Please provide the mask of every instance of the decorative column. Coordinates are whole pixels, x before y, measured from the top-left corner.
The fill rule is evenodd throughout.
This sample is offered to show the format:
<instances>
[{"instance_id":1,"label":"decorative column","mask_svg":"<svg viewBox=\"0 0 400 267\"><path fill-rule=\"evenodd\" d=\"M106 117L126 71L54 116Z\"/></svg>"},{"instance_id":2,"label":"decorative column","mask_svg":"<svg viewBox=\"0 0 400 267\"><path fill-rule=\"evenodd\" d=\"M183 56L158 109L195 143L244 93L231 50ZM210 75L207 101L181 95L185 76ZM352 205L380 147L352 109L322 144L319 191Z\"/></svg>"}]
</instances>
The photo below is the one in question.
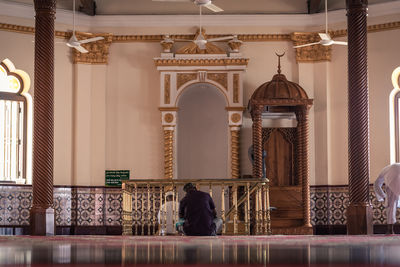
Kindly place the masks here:
<instances>
[{"instance_id":1,"label":"decorative column","mask_svg":"<svg viewBox=\"0 0 400 267\"><path fill-rule=\"evenodd\" d=\"M174 143L174 134L176 123L176 117L175 119L177 109L172 110L168 111L163 111L165 109L159 108L162 110L162 120L164 136L164 178L169 179L174 179L174 161L173 163L174 155L174 149L173 151Z\"/></svg>"},{"instance_id":2,"label":"decorative column","mask_svg":"<svg viewBox=\"0 0 400 267\"><path fill-rule=\"evenodd\" d=\"M309 108L312 106L299 106L296 111L296 115L298 123L297 128L298 140L297 144L298 158L298 175L300 182L302 186L303 218L303 227L311 227L310 216L310 197L309 174L309 166L308 151L309 129L309 121L308 117L309 113Z\"/></svg>"},{"instance_id":3,"label":"decorative column","mask_svg":"<svg viewBox=\"0 0 400 267\"><path fill-rule=\"evenodd\" d=\"M372 208L369 199L369 108L368 81L367 56L367 12L368 0L346 0L348 23L348 128L349 172L349 189L350 203L347 212L347 230L348 234L372 234Z\"/></svg>"},{"instance_id":4,"label":"decorative column","mask_svg":"<svg viewBox=\"0 0 400 267\"><path fill-rule=\"evenodd\" d=\"M173 143L174 127L165 127L163 128L164 132L164 178L171 179L173 178Z\"/></svg>"},{"instance_id":5,"label":"decorative column","mask_svg":"<svg viewBox=\"0 0 400 267\"><path fill-rule=\"evenodd\" d=\"M253 172L253 177L256 178L262 178L262 123L262 118L261 118L263 106L259 105L254 105L251 114L253 122L252 128L253 148L254 153Z\"/></svg>"},{"instance_id":6,"label":"decorative column","mask_svg":"<svg viewBox=\"0 0 400 267\"><path fill-rule=\"evenodd\" d=\"M241 128L237 127L232 126L234 127L230 127L231 137L231 174L232 178L239 178L240 174L239 169L239 141L240 129Z\"/></svg>"},{"instance_id":7,"label":"decorative column","mask_svg":"<svg viewBox=\"0 0 400 267\"><path fill-rule=\"evenodd\" d=\"M56 8L56 0L34 0L34 5L36 14L35 19L35 50L34 73L35 77L34 88L34 115L33 148L33 180L32 184L33 194L33 203L30 212L30 219L31 235L55 235L55 223L53 201L53 147L54 125L53 121L54 113L54 24Z\"/></svg>"},{"instance_id":8,"label":"decorative column","mask_svg":"<svg viewBox=\"0 0 400 267\"><path fill-rule=\"evenodd\" d=\"M243 108L237 108L227 107L229 119L228 117L231 136L230 138L231 140L231 149L230 147L231 155L231 177L234 178L239 178L240 176L239 152L240 132L240 128L242 124L242 116Z\"/></svg>"}]
</instances>

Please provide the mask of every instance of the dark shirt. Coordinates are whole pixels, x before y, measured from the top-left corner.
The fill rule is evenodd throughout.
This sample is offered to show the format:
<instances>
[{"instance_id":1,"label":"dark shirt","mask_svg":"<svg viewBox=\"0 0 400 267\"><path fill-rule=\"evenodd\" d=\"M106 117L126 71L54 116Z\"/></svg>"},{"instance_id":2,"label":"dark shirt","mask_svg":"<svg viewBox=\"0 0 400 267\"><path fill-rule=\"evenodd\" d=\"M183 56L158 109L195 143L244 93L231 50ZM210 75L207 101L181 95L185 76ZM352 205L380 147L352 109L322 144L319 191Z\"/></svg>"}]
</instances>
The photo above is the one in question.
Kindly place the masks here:
<instances>
[{"instance_id":1,"label":"dark shirt","mask_svg":"<svg viewBox=\"0 0 400 267\"><path fill-rule=\"evenodd\" d=\"M184 198L180 201L179 210L179 217L185 219L183 229L186 235L195 236L207 236L212 235L215 231L215 225L213 221L215 212L215 206L211 196L207 193L201 191L193 190L187 193Z\"/></svg>"}]
</instances>

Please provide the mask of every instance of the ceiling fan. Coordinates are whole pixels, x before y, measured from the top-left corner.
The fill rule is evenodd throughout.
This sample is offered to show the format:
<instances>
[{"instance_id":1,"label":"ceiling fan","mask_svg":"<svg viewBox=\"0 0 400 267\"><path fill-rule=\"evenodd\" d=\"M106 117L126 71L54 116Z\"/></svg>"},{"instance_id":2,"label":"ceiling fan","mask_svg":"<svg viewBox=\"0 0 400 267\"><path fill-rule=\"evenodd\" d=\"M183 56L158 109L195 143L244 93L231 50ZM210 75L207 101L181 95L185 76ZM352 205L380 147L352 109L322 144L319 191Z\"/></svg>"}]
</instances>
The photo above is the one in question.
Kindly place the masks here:
<instances>
[{"instance_id":1,"label":"ceiling fan","mask_svg":"<svg viewBox=\"0 0 400 267\"><path fill-rule=\"evenodd\" d=\"M208 39L206 39L203 33L202 28L202 6L204 5L199 5L199 30L198 34L196 34L195 38L192 42L197 45L200 50L204 50L207 49L206 44L210 42L219 41L229 40L237 38L237 36L236 35L220 37ZM175 41L182 41L186 42L189 40L177 39L172 40ZM167 39L170 40L169 36L166 36ZM201 0L194 0L197 1L203 1Z\"/></svg>"},{"instance_id":2,"label":"ceiling fan","mask_svg":"<svg viewBox=\"0 0 400 267\"><path fill-rule=\"evenodd\" d=\"M315 45L319 44L325 46L329 46L334 44L341 45L347 45L347 42L339 41L334 41L330 36L328 33L328 15L327 4L327 0L325 0L325 33L318 33L321 39L319 42L310 43L301 45L294 46L294 48L298 48Z\"/></svg>"},{"instance_id":3,"label":"ceiling fan","mask_svg":"<svg viewBox=\"0 0 400 267\"><path fill-rule=\"evenodd\" d=\"M163 2L192 2L199 6L203 6L209 9L214 12L221 12L224 10L213 4L211 0L154 0L152 1Z\"/></svg>"},{"instance_id":4,"label":"ceiling fan","mask_svg":"<svg viewBox=\"0 0 400 267\"><path fill-rule=\"evenodd\" d=\"M90 38L82 40L78 40L76 37L75 32L75 0L73 0L73 30L71 38L70 38L66 44L68 46L77 50L81 53L88 53L89 51L80 45L83 44L93 42L104 39L104 37L98 37Z\"/></svg>"}]
</instances>

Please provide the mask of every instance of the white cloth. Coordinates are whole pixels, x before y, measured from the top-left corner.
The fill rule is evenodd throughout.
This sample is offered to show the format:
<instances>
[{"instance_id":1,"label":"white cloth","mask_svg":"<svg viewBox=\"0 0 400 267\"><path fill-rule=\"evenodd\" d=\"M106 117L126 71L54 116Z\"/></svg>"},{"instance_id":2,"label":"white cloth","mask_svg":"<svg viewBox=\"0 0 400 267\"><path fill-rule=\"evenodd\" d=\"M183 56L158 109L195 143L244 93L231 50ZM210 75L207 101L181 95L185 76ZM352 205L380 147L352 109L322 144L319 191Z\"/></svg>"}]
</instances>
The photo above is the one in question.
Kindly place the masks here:
<instances>
[{"instance_id":1,"label":"white cloth","mask_svg":"<svg viewBox=\"0 0 400 267\"><path fill-rule=\"evenodd\" d=\"M179 207L179 203L175 201L175 210L174 208L173 201L167 201L166 203L162 205L159 211L157 216L160 229L160 234L162 235L169 234L173 234L176 232L175 228L176 218L178 218ZM166 216L164 216L164 212L166 212ZM166 222L165 220L166 217Z\"/></svg>"},{"instance_id":2,"label":"white cloth","mask_svg":"<svg viewBox=\"0 0 400 267\"><path fill-rule=\"evenodd\" d=\"M382 201L386 199L385 203L387 215L387 224L394 224L396 221L396 211L397 207L400 207L399 203L400 189L400 163L396 163L387 166L382 170L374 184L374 190L378 201ZM384 184L385 182L386 194L382 189L383 182Z\"/></svg>"}]
</instances>

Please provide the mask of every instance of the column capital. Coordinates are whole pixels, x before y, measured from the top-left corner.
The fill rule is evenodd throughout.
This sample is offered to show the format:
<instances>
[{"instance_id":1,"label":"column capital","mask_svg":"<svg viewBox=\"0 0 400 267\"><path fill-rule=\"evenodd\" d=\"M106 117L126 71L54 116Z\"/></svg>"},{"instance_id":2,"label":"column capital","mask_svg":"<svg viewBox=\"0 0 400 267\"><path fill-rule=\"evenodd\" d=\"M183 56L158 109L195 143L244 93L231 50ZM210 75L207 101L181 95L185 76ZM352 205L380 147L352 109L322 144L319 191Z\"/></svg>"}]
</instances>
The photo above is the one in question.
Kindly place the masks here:
<instances>
[{"instance_id":1,"label":"column capital","mask_svg":"<svg viewBox=\"0 0 400 267\"><path fill-rule=\"evenodd\" d=\"M314 62L331 61L332 50L332 46L312 45L314 46L309 46L298 48L296 48L296 60L299 64L299 62ZM318 42L321 40L319 35L316 33L299 32L295 32L291 34L291 39L294 46ZM333 34L332 32L328 33L332 36Z\"/></svg>"},{"instance_id":2,"label":"column capital","mask_svg":"<svg viewBox=\"0 0 400 267\"><path fill-rule=\"evenodd\" d=\"M90 52L86 53L81 53L74 49L73 50L73 60L74 64L80 63L87 64L103 64L107 65L108 63L109 48L112 42L112 34L108 33L104 33L94 34L90 33L76 32L76 36L78 40L87 39L95 37L104 37L104 39L97 41L84 44L81 45Z\"/></svg>"}]
</instances>

